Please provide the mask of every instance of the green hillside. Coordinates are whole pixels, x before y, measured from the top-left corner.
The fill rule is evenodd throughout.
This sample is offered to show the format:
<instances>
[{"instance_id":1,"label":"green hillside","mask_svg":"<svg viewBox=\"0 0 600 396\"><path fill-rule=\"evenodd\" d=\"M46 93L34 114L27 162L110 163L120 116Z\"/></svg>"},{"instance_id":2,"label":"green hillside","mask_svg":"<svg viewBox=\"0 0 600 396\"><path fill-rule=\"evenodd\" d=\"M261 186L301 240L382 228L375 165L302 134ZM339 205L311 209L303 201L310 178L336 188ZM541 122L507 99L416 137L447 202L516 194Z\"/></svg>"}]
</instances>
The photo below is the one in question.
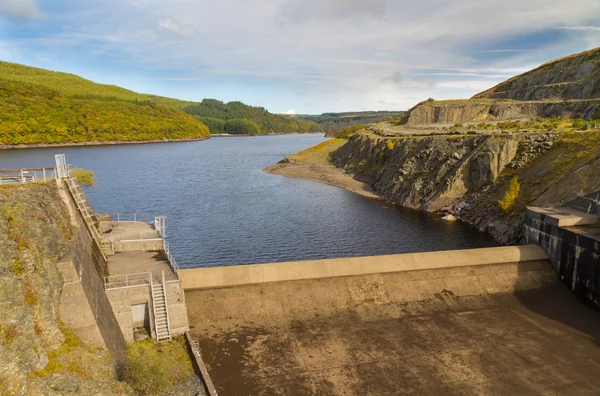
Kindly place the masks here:
<instances>
[{"instance_id":1,"label":"green hillside","mask_svg":"<svg viewBox=\"0 0 600 396\"><path fill-rule=\"evenodd\" d=\"M331 132L358 125L374 123L394 119L400 117L405 111L366 111L364 112L353 112L331 113L324 113L320 115L306 115L302 114L295 116L301 120L316 122L325 132Z\"/></svg>"},{"instance_id":2,"label":"green hillside","mask_svg":"<svg viewBox=\"0 0 600 396\"><path fill-rule=\"evenodd\" d=\"M34 100L27 100L26 92L34 93L38 99L44 101L52 92L65 100L74 101L80 104L80 114L84 116L91 106L99 106L93 113L113 114L103 123L102 130L112 126L122 136L127 133L127 140L143 140L140 128L153 136L160 134L158 125L164 125L163 121L169 118L176 119L184 124L189 123L190 119L179 112L170 112L166 109L152 105L167 106L184 111L208 126L210 133L251 134L319 132L323 129L313 122L273 114L261 107L248 106L240 102L224 103L214 99L206 99L199 103L147 94L142 94L113 85L99 84L75 75L0 61L0 83L6 84L3 89L4 98L15 94L15 88L22 85L22 92L18 96L23 105L31 106L35 109L21 109L10 117L12 123L18 122L22 134L26 134L29 127L50 115L56 116L54 112ZM145 111L150 111L154 118L142 127L134 122L131 131L127 132L128 120L136 115L142 118ZM88 137L78 135L79 132L69 132L71 141L87 141ZM53 142L64 139L44 132L49 140ZM14 142L3 135L0 144ZM76 123L73 119L69 119L69 128L73 128ZM95 131L98 125L88 125L88 129ZM20 119L30 115L35 114L34 119ZM37 136L41 133L37 129L31 132ZM0 114L1 120L9 116L5 114ZM65 115L58 118L67 123ZM201 123L196 121L196 126L202 128ZM127 113L118 115L120 109ZM4 125L0 127L5 131L8 126ZM0 108L5 108L7 104L0 104ZM59 125L54 121L53 128ZM167 130L165 134L173 134ZM32 140L38 139L31 135Z\"/></svg>"},{"instance_id":3,"label":"green hillside","mask_svg":"<svg viewBox=\"0 0 600 396\"><path fill-rule=\"evenodd\" d=\"M200 103L196 103L182 109L186 112L193 115L208 126L212 133L248 134L293 133L321 132L323 130L317 124L311 121L297 119L290 117L272 114L262 107L250 106L238 101L226 103L213 99L205 99Z\"/></svg>"},{"instance_id":4,"label":"green hillside","mask_svg":"<svg viewBox=\"0 0 600 396\"><path fill-rule=\"evenodd\" d=\"M71 142L112 141L140 141L160 139L201 138L209 136L208 128L188 114L174 108L145 101L132 102L120 99L108 99L99 95L68 95L46 87L51 80L47 80L47 85L7 81L0 74L0 144L67 143ZM124 96L127 91L114 86L113 92L121 92Z\"/></svg>"}]
</instances>

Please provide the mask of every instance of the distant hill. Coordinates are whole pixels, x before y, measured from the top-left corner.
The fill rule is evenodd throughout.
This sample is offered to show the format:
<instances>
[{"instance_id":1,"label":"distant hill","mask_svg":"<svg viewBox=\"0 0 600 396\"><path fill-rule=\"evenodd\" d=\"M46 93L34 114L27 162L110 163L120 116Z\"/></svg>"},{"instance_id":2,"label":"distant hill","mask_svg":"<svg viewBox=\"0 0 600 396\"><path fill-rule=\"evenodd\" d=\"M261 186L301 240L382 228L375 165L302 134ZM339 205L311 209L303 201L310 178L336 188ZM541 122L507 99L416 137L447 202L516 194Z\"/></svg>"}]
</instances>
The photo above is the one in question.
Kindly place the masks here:
<instances>
[{"instance_id":1,"label":"distant hill","mask_svg":"<svg viewBox=\"0 0 600 396\"><path fill-rule=\"evenodd\" d=\"M238 101L226 103L213 99L204 99L202 102L193 104L182 109L192 115L207 125L213 134L223 133L236 134L257 134L280 133L298 133L321 132L324 130L320 126L311 121L280 115L272 114L262 107L250 106Z\"/></svg>"},{"instance_id":2,"label":"distant hill","mask_svg":"<svg viewBox=\"0 0 600 396\"><path fill-rule=\"evenodd\" d=\"M292 119L288 117L269 113L265 108L249 106L239 102L224 103L214 99L206 99L201 102L186 101L149 94L142 94L113 85L99 84L72 74L47 70L23 65L0 61L0 82L8 82L29 87L45 88L72 100L92 100L99 105L98 101L118 101L141 106L157 105L166 106L180 110L192 115L197 120L206 125L211 133L248 134L321 132L322 128L310 121ZM122 124L116 128L121 128L126 124ZM138 106L137 110L145 109ZM134 133L129 137L137 141L133 138ZM0 140L1 145L5 140Z\"/></svg>"},{"instance_id":3,"label":"distant hill","mask_svg":"<svg viewBox=\"0 0 600 396\"><path fill-rule=\"evenodd\" d=\"M550 61L534 69L510 79L492 88L474 96L473 99L490 99L535 100L569 100L596 99L600 98L600 47L591 50Z\"/></svg>"},{"instance_id":4,"label":"distant hill","mask_svg":"<svg viewBox=\"0 0 600 396\"><path fill-rule=\"evenodd\" d=\"M186 103L177 100L140 94L116 86L97 84L74 75L35 68L0 61L0 143L5 145L51 143L163 140L174 139L197 139L209 137L208 127L176 107L183 107Z\"/></svg>"},{"instance_id":5,"label":"distant hill","mask_svg":"<svg viewBox=\"0 0 600 396\"><path fill-rule=\"evenodd\" d=\"M389 120L401 117L404 112L402 111L367 111L363 112L353 112L331 113L324 113L320 115L297 115L296 118L314 122L321 126L325 132L331 132L340 130L352 126L372 123Z\"/></svg>"},{"instance_id":6,"label":"distant hill","mask_svg":"<svg viewBox=\"0 0 600 396\"><path fill-rule=\"evenodd\" d=\"M539 118L567 118L593 120L600 120L600 48L590 50L551 61L532 70L512 78L476 95L472 99L437 101L431 99L422 102L407 111L401 122L410 125L416 125L478 123L533 120Z\"/></svg>"}]
</instances>

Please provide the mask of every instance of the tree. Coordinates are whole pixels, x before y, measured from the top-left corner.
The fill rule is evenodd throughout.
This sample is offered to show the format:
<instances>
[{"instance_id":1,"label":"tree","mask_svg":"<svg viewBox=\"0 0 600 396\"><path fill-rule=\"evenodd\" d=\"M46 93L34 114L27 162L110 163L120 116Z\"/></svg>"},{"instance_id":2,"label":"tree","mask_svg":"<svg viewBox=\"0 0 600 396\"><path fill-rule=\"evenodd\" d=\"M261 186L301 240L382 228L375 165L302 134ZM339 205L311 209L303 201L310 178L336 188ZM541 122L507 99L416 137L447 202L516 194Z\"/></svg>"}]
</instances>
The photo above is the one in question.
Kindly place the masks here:
<instances>
[{"instance_id":1,"label":"tree","mask_svg":"<svg viewBox=\"0 0 600 396\"><path fill-rule=\"evenodd\" d=\"M84 188L91 187L97 185L94 173L90 171L79 168L75 168L70 170L70 176L76 178L79 184Z\"/></svg>"}]
</instances>

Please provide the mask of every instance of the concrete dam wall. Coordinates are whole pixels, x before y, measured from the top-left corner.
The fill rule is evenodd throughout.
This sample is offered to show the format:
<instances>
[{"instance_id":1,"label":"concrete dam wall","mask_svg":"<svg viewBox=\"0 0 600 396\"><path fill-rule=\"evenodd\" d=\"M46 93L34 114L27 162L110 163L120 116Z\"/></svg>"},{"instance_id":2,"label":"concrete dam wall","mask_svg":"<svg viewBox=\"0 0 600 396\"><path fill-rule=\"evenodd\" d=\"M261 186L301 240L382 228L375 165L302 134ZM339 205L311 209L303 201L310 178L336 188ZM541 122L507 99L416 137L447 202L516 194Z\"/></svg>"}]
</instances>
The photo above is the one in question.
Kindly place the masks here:
<instances>
[{"instance_id":1,"label":"concrete dam wall","mask_svg":"<svg viewBox=\"0 0 600 396\"><path fill-rule=\"evenodd\" d=\"M197 338L210 374L221 395L301 395L320 394L345 395L446 394L459 391L487 394L558 392L567 381L575 392L583 392L600 387L600 349L592 342L599 339L600 319L596 313L589 315L558 279L543 250L539 246L530 245L461 251L439 252L183 270L182 274L192 335ZM579 332L563 324L574 315L579 322ZM572 375L566 382L564 370L568 367ZM567 338L572 341L567 345L558 341ZM589 359L599 363L590 366Z\"/></svg>"}]
</instances>

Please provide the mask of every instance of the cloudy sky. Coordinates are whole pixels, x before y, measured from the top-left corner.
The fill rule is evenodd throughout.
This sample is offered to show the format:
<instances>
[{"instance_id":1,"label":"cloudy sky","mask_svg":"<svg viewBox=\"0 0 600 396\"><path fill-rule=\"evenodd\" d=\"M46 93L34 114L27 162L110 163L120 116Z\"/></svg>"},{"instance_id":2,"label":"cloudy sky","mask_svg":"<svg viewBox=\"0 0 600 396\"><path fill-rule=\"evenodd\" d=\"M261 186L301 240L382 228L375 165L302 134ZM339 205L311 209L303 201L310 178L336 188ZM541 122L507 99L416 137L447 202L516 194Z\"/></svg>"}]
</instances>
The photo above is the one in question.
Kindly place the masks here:
<instances>
[{"instance_id":1,"label":"cloudy sky","mask_svg":"<svg viewBox=\"0 0 600 396\"><path fill-rule=\"evenodd\" d=\"M208 97L226 101L239 100L277 112L319 113L331 111L386 110L406 109L424 99L466 98L497 83L554 58L600 46L600 0L231 0L0 0L0 59L35 66L74 73L98 82L116 84L136 91L192 100Z\"/></svg>"}]
</instances>

